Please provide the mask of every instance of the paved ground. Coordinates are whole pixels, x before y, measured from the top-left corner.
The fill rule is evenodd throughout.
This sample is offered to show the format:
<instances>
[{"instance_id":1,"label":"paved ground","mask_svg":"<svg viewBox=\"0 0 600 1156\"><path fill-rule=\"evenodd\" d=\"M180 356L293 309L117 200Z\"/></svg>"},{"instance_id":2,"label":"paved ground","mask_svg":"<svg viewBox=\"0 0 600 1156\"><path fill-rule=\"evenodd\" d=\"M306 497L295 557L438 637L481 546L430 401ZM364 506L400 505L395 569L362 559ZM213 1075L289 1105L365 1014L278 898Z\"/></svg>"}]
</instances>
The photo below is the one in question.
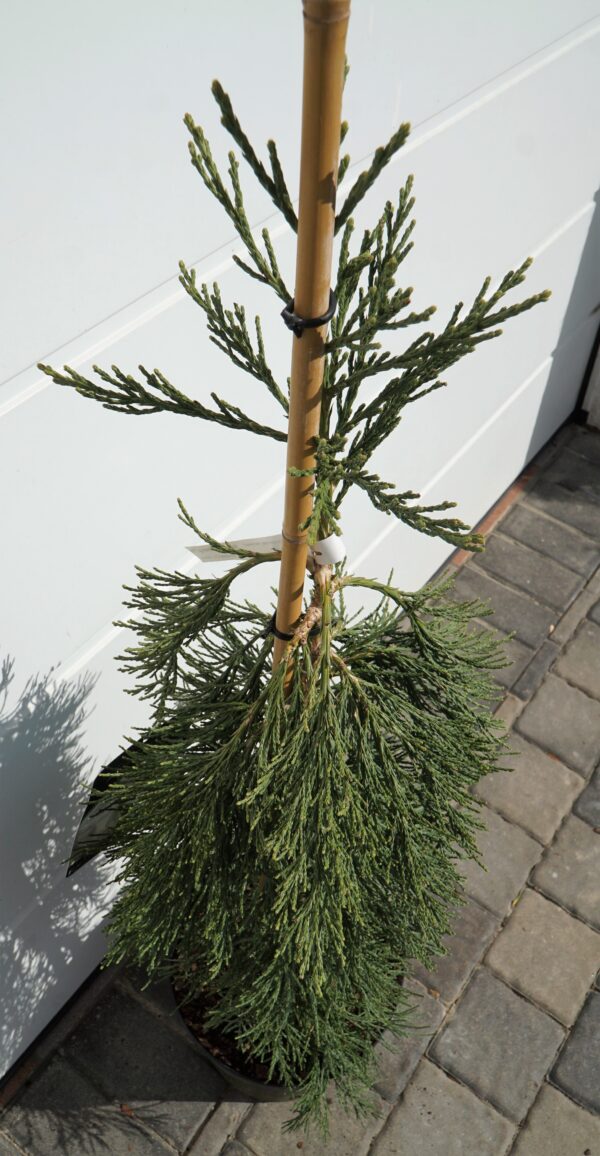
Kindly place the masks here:
<instances>
[{"instance_id":1,"label":"paved ground","mask_svg":"<svg viewBox=\"0 0 600 1156\"><path fill-rule=\"evenodd\" d=\"M56 1156L178 1154L200 1156L364 1156L600 1156L600 698L600 435L572 426L545 450L533 471L512 490L518 495L491 532L485 555L460 567L456 585L458 596L492 598L497 628L514 634L512 668L499 674L506 694L499 711L511 727L516 769L488 777L479 787L488 827L480 840L488 873L471 865L465 870L466 903L435 975L417 971L412 986L419 996L423 1032L392 1052L382 1049L376 1095L380 1115L366 1126L334 1109L331 1142L281 1133L288 1106L252 1104L233 1095L194 1052L159 996L140 992L131 978L104 974L87 988L38 1046L4 1095L9 1104L0 1119L0 1155Z\"/></svg>"}]
</instances>

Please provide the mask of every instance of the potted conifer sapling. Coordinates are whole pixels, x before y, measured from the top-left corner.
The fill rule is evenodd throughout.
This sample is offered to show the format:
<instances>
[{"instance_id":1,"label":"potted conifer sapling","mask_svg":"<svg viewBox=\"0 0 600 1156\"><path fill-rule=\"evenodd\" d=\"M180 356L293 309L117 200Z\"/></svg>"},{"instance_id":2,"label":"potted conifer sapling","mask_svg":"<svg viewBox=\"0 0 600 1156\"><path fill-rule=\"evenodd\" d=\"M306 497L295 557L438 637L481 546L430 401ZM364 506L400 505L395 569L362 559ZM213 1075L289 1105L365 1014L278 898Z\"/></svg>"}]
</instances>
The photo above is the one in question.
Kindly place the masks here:
<instances>
[{"instance_id":1,"label":"potted conifer sapling","mask_svg":"<svg viewBox=\"0 0 600 1156\"><path fill-rule=\"evenodd\" d=\"M292 1128L312 1120L327 1128L327 1086L333 1080L342 1104L368 1112L374 1044L385 1029L404 1030L408 999L398 981L413 959L431 965L460 897L459 860L476 856L477 809L470 788L497 765L503 737L486 704L494 695L491 672L505 660L492 631L473 628L484 607L454 600L443 583L412 592L348 571L336 547L348 494L357 488L376 510L454 546L478 551L483 541L450 513L451 502L423 506L415 492L399 492L369 468L374 453L397 429L405 408L443 386L442 374L499 333L501 324L547 298L546 292L507 304L504 299L523 282L529 262L506 274L493 291L487 278L468 309L458 304L442 327L428 328L434 307L416 308L401 276L414 224L411 176L357 240L352 215L407 138L409 126L403 123L362 173L346 181L337 213L334 194L351 161L338 153L348 126L340 122L348 0L305 0L305 60L300 195L297 215L274 142L268 142L268 165L256 154L219 82L212 90L233 145L227 175L219 171L203 130L187 115L192 165L237 231L244 253L233 260L271 295L293 332L291 392L272 373L258 317L252 327L242 304L225 305L218 287L198 284L194 270L181 263L181 285L205 316L210 340L272 397L274 417L269 426L213 393L209 402L185 395L159 370L95 369L96 377L41 365L55 382L126 415L172 412L288 444L282 543L267 552L213 539L180 501L180 516L202 544L235 560L220 576L141 569L126 601L136 641L122 659L152 713L103 797L115 819L104 849L119 865L120 888L109 922L108 962L137 962L152 977L173 976L179 999L211 1048L247 1075L296 1098ZM267 228L257 239L245 212L238 153L298 238L293 301ZM258 566L266 573L263 606L236 600L235 580ZM350 589L377 593L378 605L351 618L344 597ZM269 603L274 563L280 565L276 615Z\"/></svg>"}]
</instances>

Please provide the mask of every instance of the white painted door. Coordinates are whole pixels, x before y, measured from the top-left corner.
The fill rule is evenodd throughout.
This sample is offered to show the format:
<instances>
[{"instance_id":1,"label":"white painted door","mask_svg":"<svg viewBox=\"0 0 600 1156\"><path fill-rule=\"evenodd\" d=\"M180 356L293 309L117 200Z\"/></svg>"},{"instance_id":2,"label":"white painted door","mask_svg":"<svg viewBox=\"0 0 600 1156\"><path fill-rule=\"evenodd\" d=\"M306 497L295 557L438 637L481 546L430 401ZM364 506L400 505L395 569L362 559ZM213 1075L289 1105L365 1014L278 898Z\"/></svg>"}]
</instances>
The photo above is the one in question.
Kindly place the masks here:
<instances>
[{"instance_id":1,"label":"white painted door","mask_svg":"<svg viewBox=\"0 0 600 1156\"><path fill-rule=\"evenodd\" d=\"M0 459L3 551L0 644L15 673L0 720L2 939L0 1021L4 1033L0 1071L6 1070L95 966L102 953L101 914L108 900L101 864L95 861L67 880L64 866L81 813L81 791L144 717L139 703L126 694L114 660L126 641L110 623L120 614L121 583L131 581L134 562L172 566L185 563L187 536L176 519L175 498L181 496L202 525L219 535L276 532L281 518L282 447L179 418L125 419L50 385L34 368L39 359L88 369L93 362L160 366L169 378L202 399L215 389L235 401L243 384L206 338L199 313L177 287L177 260L196 264L199 279L219 278L224 296L262 312L270 358L285 381L291 341L269 296L240 276L231 261L232 229L208 199L188 163L182 116L188 108L205 127L220 160L227 148L208 89L214 75L222 79L256 145L276 136L291 188L296 188L302 41L300 3L163 0L9 0L4 12L1 71L0 291L2 298ZM486 272L495 278L533 252L530 291L552 287L552 302L511 324L503 340L484 347L449 375L449 387L413 409L381 457L381 472L404 488L420 489L431 500L455 498L465 520L477 521L573 407L596 324L591 312L600 299L597 129L600 118L600 3L596 0L506 0L501 6L465 0L353 0L346 107L355 172L403 118L413 121L413 135L368 202L370 215L414 171L418 226L407 270L419 305L437 302L441 324L455 300L473 296ZM373 516L370 506L357 498L344 526L350 555L368 573L394 573L402 585L418 585L442 563L447 548ZM249 214L257 226L271 215L271 205L245 176ZM293 281L293 243L285 229L276 238L289 283Z\"/></svg>"}]
</instances>

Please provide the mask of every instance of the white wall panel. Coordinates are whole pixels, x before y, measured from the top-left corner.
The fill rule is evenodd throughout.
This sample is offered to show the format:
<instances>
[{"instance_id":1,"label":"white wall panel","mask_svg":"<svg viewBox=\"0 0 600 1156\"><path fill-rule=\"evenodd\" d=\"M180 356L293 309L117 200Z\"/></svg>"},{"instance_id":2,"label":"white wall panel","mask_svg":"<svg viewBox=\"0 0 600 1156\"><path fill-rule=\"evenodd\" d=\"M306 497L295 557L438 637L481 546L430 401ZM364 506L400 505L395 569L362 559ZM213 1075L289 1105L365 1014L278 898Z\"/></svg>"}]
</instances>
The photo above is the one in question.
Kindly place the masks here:
<instances>
[{"instance_id":1,"label":"white wall panel","mask_svg":"<svg viewBox=\"0 0 600 1156\"><path fill-rule=\"evenodd\" d=\"M175 417L124 418L48 384L33 367L40 358L89 370L94 361L134 370L140 359L204 401L214 389L278 425L278 409L257 383L241 378L206 339L201 314L177 288L177 259L195 261L199 277L219 278L224 296L261 311L270 358L283 382L288 373L290 340L271 295L244 278L231 262L232 232L187 162L182 115L187 108L205 125L220 159L225 149L207 88L216 74L230 91L252 140L276 136L292 190L297 184L301 51L300 6L264 0L258 11L238 0L207 4L73 0L12 0L2 46L0 292L5 331L0 358L0 479L3 556L0 644L16 661L15 687L55 666L55 687L32 715L0 716L0 776L10 804L3 814L3 933L10 964L0 976L0 1006L12 1007L0 1068L8 1066L87 975L101 953L100 919L106 892L100 864L65 881L63 865L79 820L77 782L91 779L144 717L141 704L126 695L114 659L127 640L111 626L135 564L184 565L189 534L176 520L176 497L182 496L200 523L217 534L273 533L280 523L283 446ZM412 409L376 464L383 474L436 500L454 497L465 520L477 520L572 409L596 326L592 311L600 300L597 126L600 120L600 6L597 0L483 5L475 0L410 0L406 4L354 0L346 106L355 169L403 118L413 121L413 136L358 217L359 228L413 171L418 225L405 272L419 306L436 302L440 327L457 298L471 299L486 272L497 278L531 252L537 256L526 290L553 289L552 301L508 325L505 337L484 347L448 374L448 387ZM359 497L349 500L346 533L349 555L369 574L394 572L399 585L417 586L443 562L448 548L390 523ZM74 746L69 744L67 701L83 677L91 680ZM256 226L272 217L270 202L246 180L249 213ZM52 709L62 718L62 748L43 745L42 721ZM293 282L294 239L285 227L276 234L285 274ZM253 598L268 604L274 572L248 586Z\"/></svg>"},{"instance_id":2,"label":"white wall panel","mask_svg":"<svg viewBox=\"0 0 600 1156\"><path fill-rule=\"evenodd\" d=\"M301 31L297 5L263 0L258 10L238 0L194 4L176 0L167 7L159 0L107 0L102 4L89 0L7 0L1 48L3 167L11 179L1 183L0 244L11 340L0 348L0 380L8 378L171 277L176 259L186 253L191 261L213 251L233 234L228 220L200 197L199 180L185 162L186 132L180 120L187 109L205 126L220 158L225 149L208 86L216 74L234 96L250 135L257 143L275 135L293 188L297 185L298 142L292 127L299 123ZM356 0L348 44L352 70L347 102L353 156L361 159L404 118L417 127L508 72L574 31L587 29L598 12L596 0L553 0L485 6L476 0L410 0L402 4ZM269 201L246 181L253 220L268 212Z\"/></svg>"}]
</instances>

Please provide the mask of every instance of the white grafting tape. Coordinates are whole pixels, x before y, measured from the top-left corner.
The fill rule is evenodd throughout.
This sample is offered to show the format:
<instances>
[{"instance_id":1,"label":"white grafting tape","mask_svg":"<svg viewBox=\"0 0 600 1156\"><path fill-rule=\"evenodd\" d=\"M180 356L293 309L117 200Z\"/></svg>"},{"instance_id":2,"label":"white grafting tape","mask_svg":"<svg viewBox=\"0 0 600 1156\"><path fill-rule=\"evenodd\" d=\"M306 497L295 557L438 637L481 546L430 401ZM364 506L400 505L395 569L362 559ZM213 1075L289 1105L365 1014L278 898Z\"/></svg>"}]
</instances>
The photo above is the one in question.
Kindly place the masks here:
<instances>
[{"instance_id":1,"label":"white grafting tape","mask_svg":"<svg viewBox=\"0 0 600 1156\"><path fill-rule=\"evenodd\" d=\"M313 556L319 565L340 563L346 555L346 549L342 537L334 534L333 534L324 539L316 542L312 549Z\"/></svg>"}]
</instances>

